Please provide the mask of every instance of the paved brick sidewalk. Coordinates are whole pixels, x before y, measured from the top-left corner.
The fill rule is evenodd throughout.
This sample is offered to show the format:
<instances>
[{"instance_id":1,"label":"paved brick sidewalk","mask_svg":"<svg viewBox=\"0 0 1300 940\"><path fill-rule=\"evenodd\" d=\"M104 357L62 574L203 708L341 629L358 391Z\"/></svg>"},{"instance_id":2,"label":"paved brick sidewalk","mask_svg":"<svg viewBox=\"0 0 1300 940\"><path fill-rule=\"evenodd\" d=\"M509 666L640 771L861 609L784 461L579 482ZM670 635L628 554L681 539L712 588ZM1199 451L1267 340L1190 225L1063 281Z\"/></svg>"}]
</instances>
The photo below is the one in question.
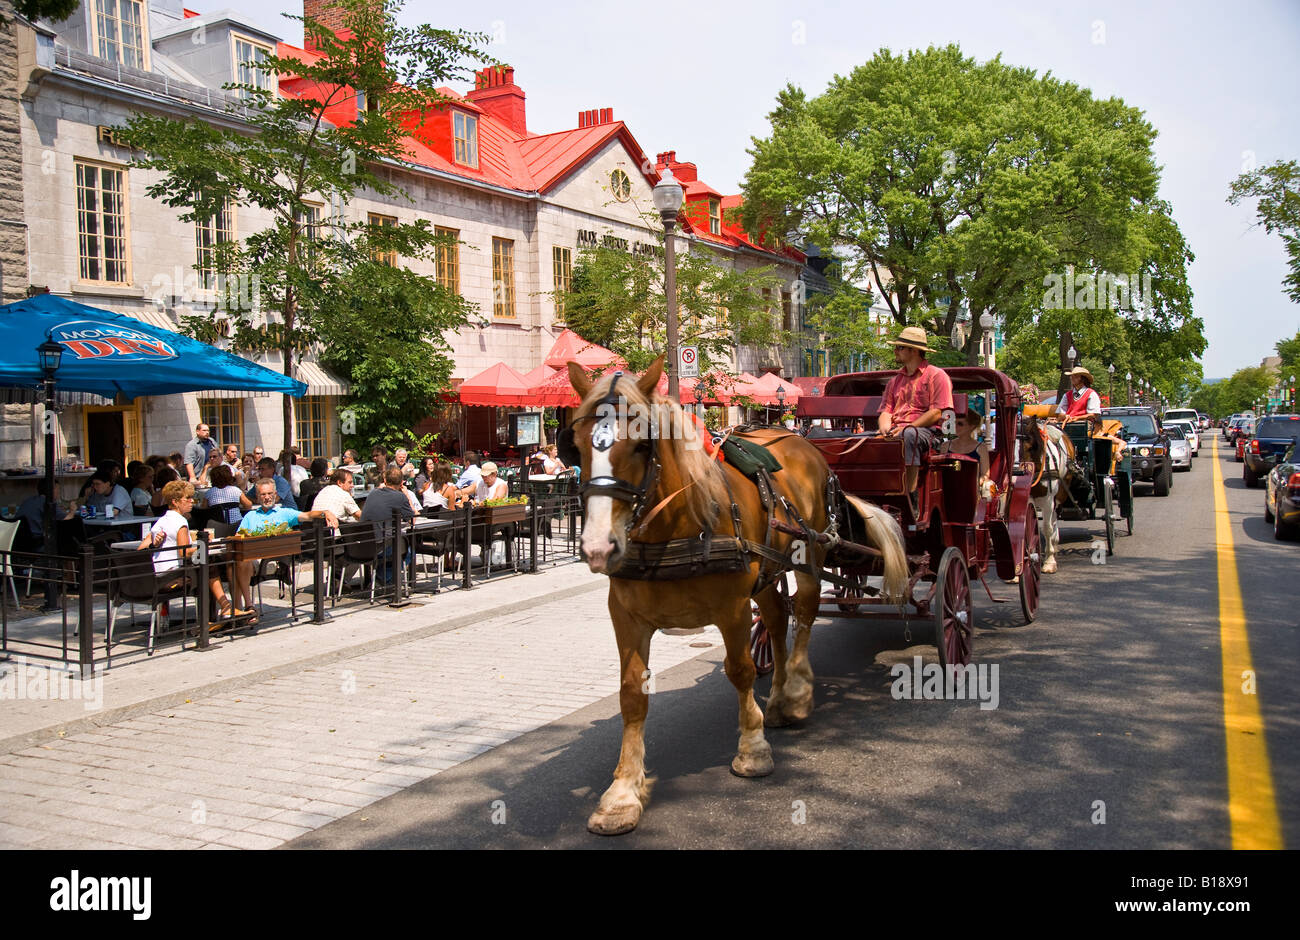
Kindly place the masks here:
<instances>
[{"instance_id":1,"label":"paved brick sidewalk","mask_svg":"<svg viewBox=\"0 0 1300 940\"><path fill-rule=\"evenodd\" d=\"M0 848L214 847L271 848L618 691L617 654L603 590L587 590L432 635L421 635L272 678L260 678L0 756ZM700 635L655 637L651 664L660 672L703 652L691 643L720 643L713 630ZM403 619L440 618L443 612L433 605L402 612Z\"/></svg>"}]
</instances>

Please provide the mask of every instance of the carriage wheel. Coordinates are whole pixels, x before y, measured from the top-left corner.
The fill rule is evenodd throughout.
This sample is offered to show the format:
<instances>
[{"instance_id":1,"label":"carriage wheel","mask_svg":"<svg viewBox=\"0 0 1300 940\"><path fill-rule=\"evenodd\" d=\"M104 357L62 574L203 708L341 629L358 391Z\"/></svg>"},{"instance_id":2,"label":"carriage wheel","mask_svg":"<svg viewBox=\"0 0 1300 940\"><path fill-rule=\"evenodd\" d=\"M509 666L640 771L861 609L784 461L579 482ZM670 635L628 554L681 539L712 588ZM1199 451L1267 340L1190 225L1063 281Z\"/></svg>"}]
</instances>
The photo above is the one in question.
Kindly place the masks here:
<instances>
[{"instance_id":1,"label":"carriage wheel","mask_svg":"<svg viewBox=\"0 0 1300 940\"><path fill-rule=\"evenodd\" d=\"M1113 492L1113 482L1106 477L1103 481L1103 506L1105 523L1107 550L1107 556L1114 556L1115 528L1113 514L1114 497Z\"/></svg>"},{"instance_id":2,"label":"carriage wheel","mask_svg":"<svg viewBox=\"0 0 1300 940\"><path fill-rule=\"evenodd\" d=\"M1134 519L1134 506L1131 476L1126 480L1127 498L1127 513L1126 517L1127 533L1130 537L1133 533ZM1121 508L1123 508L1123 501L1121 501Z\"/></svg>"},{"instance_id":3,"label":"carriage wheel","mask_svg":"<svg viewBox=\"0 0 1300 940\"><path fill-rule=\"evenodd\" d=\"M835 592L837 596L842 597L854 596L861 597L863 592L863 579L858 575L845 577L851 583L851 587L836 587ZM858 610L861 605L854 603L837 603L837 608L843 613L852 613Z\"/></svg>"},{"instance_id":4,"label":"carriage wheel","mask_svg":"<svg viewBox=\"0 0 1300 940\"><path fill-rule=\"evenodd\" d=\"M944 551L937 571L933 609L940 666L946 669L947 664L964 665L970 663L974 624L973 608L969 574L964 556L956 547L949 547Z\"/></svg>"},{"instance_id":5,"label":"carriage wheel","mask_svg":"<svg viewBox=\"0 0 1300 940\"><path fill-rule=\"evenodd\" d=\"M765 626L761 615L755 602L751 601L751 606L753 617L753 624L751 631L750 651L758 676L766 675L773 671L774 665L772 639Z\"/></svg>"},{"instance_id":6,"label":"carriage wheel","mask_svg":"<svg viewBox=\"0 0 1300 940\"><path fill-rule=\"evenodd\" d=\"M1031 511L1027 514L1019 588L1021 605L1025 623L1031 623L1035 620L1039 601L1039 589L1042 560L1041 536L1035 512Z\"/></svg>"}]
</instances>

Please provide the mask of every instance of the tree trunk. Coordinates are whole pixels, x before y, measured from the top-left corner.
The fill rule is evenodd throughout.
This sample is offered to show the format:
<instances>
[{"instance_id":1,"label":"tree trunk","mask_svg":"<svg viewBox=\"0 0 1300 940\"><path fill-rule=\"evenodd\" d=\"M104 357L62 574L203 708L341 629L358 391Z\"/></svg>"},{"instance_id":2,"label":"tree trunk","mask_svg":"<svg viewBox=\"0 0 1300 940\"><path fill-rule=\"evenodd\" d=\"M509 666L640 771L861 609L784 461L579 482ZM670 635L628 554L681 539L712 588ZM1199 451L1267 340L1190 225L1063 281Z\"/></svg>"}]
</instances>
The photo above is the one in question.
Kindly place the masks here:
<instances>
[{"instance_id":1,"label":"tree trunk","mask_svg":"<svg viewBox=\"0 0 1300 940\"><path fill-rule=\"evenodd\" d=\"M1072 331L1063 329L1060 333L1059 356L1061 371L1061 376L1058 382L1057 393L1057 403L1061 402L1069 386L1069 379L1066 374L1070 368L1068 352L1073 346Z\"/></svg>"}]
</instances>

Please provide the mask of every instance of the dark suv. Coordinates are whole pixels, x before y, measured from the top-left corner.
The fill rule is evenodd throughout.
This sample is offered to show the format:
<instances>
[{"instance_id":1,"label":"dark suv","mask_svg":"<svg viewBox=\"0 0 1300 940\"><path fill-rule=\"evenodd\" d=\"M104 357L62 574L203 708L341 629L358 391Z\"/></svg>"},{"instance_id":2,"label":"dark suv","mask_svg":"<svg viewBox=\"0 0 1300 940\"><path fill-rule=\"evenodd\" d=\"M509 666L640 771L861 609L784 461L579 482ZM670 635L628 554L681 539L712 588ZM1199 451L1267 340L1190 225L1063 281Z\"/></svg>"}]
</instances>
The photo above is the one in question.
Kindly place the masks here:
<instances>
[{"instance_id":1,"label":"dark suv","mask_svg":"<svg viewBox=\"0 0 1300 940\"><path fill-rule=\"evenodd\" d=\"M1266 477L1278 460L1300 437L1300 414L1290 415L1270 415L1258 418L1254 434L1243 447L1243 481L1247 487L1257 487L1261 478Z\"/></svg>"},{"instance_id":2,"label":"dark suv","mask_svg":"<svg viewBox=\"0 0 1300 940\"><path fill-rule=\"evenodd\" d=\"M1102 408L1102 417L1120 421L1123 427L1121 435L1130 456L1134 482L1152 482L1155 496L1168 496L1173 482L1173 468L1168 437L1153 409L1141 407Z\"/></svg>"}]
</instances>

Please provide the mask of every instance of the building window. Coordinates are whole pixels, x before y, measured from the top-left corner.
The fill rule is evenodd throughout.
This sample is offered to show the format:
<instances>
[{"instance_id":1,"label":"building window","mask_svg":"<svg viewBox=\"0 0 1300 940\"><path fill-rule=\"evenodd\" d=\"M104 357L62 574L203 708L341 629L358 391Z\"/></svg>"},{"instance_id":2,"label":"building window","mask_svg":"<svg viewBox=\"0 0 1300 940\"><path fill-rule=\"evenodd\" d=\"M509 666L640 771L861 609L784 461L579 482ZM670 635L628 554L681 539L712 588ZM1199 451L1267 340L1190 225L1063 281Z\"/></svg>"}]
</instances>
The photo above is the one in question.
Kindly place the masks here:
<instances>
[{"instance_id":1,"label":"building window","mask_svg":"<svg viewBox=\"0 0 1300 940\"><path fill-rule=\"evenodd\" d=\"M709 227L711 234L720 235L721 229L720 201L716 199L708 199Z\"/></svg>"},{"instance_id":2,"label":"building window","mask_svg":"<svg viewBox=\"0 0 1300 940\"><path fill-rule=\"evenodd\" d=\"M631 182L627 173L621 169L615 169L610 173L611 190L615 199L620 202L625 202L630 199L631 191Z\"/></svg>"},{"instance_id":3,"label":"building window","mask_svg":"<svg viewBox=\"0 0 1300 940\"><path fill-rule=\"evenodd\" d=\"M792 303L792 296L790 291L782 290L781 294L782 300L782 317L783 329L787 331L791 331L795 330Z\"/></svg>"},{"instance_id":4,"label":"building window","mask_svg":"<svg viewBox=\"0 0 1300 940\"><path fill-rule=\"evenodd\" d=\"M455 162L474 168L478 168L477 118L459 111L453 111L455 158Z\"/></svg>"},{"instance_id":5,"label":"building window","mask_svg":"<svg viewBox=\"0 0 1300 940\"><path fill-rule=\"evenodd\" d=\"M326 457L328 449L328 436L325 418L327 411L323 396L307 396L294 401L294 409L295 423L294 438L301 456L308 458Z\"/></svg>"},{"instance_id":6,"label":"building window","mask_svg":"<svg viewBox=\"0 0 1300 940\"><path fill-rule=\"evenodd\" d=\"M436 247L436 281L449 292L459 293L459 230L439 226L435 226L435 234L448 240Z\"/></svg>"},{"instance_id":7,"label":"building window","mask_svg":"<svg viewBox=\"0 0 1300 940\"><path fill-rule=\"evenodd\" d=\"M230 444L238 445L241 456L244 451L242 435L243 415L243 399L222 399L198 398L199 420L209 426L212 439L220 449Z\"/></svg>"},{"instance_id":8,"label":"building window","mask_svg":"<svg viewBox=\"0 0 1300 940\"><path fill-rule=\"evenodd\" d=\"M125 169L75 161L77 196L80 272L81 280L109 284L129 284Z\"/></svg>"},{"instance_id":9,"label":"building window","mask_svg":"<svg viewBox=\"0 0 1300 940\"><path fill-rule=\"evenodd\" d=\"M144 33L144 0L95 0L94 30L97 55L102 58L128 66L142 69L146 68Z\"/></svg>"},{"instance_id":10,"label":"building window","mask_svg":"<svg viewBox=\"0 0 1300 940\"><path fill-rule=\"evenodd\" d=\"M368 224L373 227L395 227L398 221L396 217L373 213L368 213ZM371 254L371 259L395 268L397 264L397 255L395 251L374 250Z\"/></svg>"},{"instance_id":11,"label":"building window","mask_svg":"<svg viewBox=\"0 0 1300 940\"><path fill-rule=\"evenodd\" d=\"M323 205L312 203L304 203L296 214L296 220L299 226L300 234L304 240L314 242L320 239L323 209Z\"/></svg>"},{"instance_id":12,"label":"building window","mask_svg":"<svg viewBox=\"0 0 1300 940\"><path fill-rule=\"evenodd\" d=\"M563 324L565 317L565 295L572 290L572 250L566 247L553 246L553 271L555 298L555 322Z\"/></svg>"},{"instance_id":13,"label":"building window","mask_svg":"<svg viewBox=\"0 0 1300 940\"><path fill-rule=\"evenodd\" d=\"M213 216L205 220L196 220L196 267L203 290L214 290L218 288L217 247L221 244L233 241L235 237L233 205L227 200Z\"/></svg>"},{"instance_id":14,"label":"building window","mask_svg":"<svg viewBox=\"0 0 1300 940\"><path fill-rule=\"evenodd\" d=\"M257 67L256 63L261 63L272 56L272 49L268 46L236 34L231 34L234 52L234 69L235 81L239 84L273 92L275 85L273 73L267 69ZM252 94L246 87L236 90L240 98L251 98Z\"/></svg>"},{"instance_id":15,"label":"building window","mask_svg":"<svg viewBox=\"0 0 1300 940\"><path fill-rule=\"evenodd\" d=\"M493 308L495 317L512 318L516 316L515 305L513 260L513 240L493 238Z\"/></svg>"}]
</instances>

